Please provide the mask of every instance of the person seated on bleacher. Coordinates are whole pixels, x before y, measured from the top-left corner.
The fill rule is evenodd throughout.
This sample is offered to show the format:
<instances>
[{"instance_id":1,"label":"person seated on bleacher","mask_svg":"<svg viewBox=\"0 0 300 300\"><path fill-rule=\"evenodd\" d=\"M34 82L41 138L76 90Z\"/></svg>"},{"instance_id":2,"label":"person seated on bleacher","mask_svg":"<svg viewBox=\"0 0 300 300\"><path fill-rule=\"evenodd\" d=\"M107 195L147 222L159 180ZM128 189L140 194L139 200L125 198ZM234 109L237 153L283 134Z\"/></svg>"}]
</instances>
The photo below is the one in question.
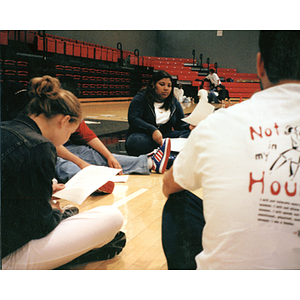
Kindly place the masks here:
<instances>
[{"instance_id":1,"label":"person seated on bleacher","mask_svg":"<svg viewBox=\"0 0 300 300\"><path fill-rule=\"evenodd\" d=\"M214 69L210 69L209 71L209 75L205 77L207 78L206 79L210 81L210 90L215 90L217 86L221 84L221 82L217 74Z\"/></svg>"},{"instance_id":2,"label":"person seated on bleacher","mask_svg":"<svg viewBox=\"0 0 300 300\"><path fill-rule=\"evenodd\" d=\"M205 80L199 80L202 82L200 86L200 90L203 89L204 85L204 81L208 81L210 84L209 93L212 93L212 97L213 95L213 91L217 97L218 95L217 90L217 86L222 84L217 74L214 69L210 69L209 71L209 75L208 75L203 79ZM214 98L210 99L208 100L210 100L209 102L213 101Z\"/></svg>"},{"instance_id":3,"label":"person seated on bleacher","mask_svg":"<svg viewBox=\"0 0 300 300\"><path fill-rule=\"evenodd\" d=\"M163 145L163 139L166 139L167 143L171 142L167 138L184 138L188 137L192 129L187 123L181 120L185 117L181 103L173 96L173 84L172 77L165 71L159 71L153 74L152 80L147 87L141 90L133 99L129 107L128 116L129 127L125 147L128 154L133 156L137 156L142 154L146 154Z\"/></svg>"},{"instance_id":4,"label":"person seated on bleacher","mask_svg":"<svg viewBox=\"0 0 300 300\"><path fill-rule=\"evenodd\" d=\"M227 89L225 89L225 86L221 84L217 86L215 92L214 90L209 92L208 97L209 102L212 103L220 103L225 104L224 100L229 100L230 103L230 100L229 93Z\"/></svg>"}]
</instances>

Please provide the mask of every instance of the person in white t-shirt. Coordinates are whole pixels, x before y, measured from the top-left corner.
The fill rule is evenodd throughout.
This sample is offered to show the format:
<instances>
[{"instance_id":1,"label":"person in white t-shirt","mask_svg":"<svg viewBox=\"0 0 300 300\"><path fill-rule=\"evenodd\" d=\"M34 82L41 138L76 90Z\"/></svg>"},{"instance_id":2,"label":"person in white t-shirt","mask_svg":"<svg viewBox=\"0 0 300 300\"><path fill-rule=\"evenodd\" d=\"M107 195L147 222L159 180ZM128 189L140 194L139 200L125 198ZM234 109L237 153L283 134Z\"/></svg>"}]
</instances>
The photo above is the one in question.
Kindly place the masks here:
<instances>
[{"instance_id":1,"label":"person in white t-shirt","mask_svg":"<svg viewBox=\"0 0 300 300\"><path fill-rule=\"evenodd\" d=\"M207 78L205 79L208 79L210 81L211 85L211 89L215 89L217 86L221 84L221 82L217 74L214 69L210 69L209 71L209 75L205 77Z\"/></svg>"},{"instance_id":2,"label":"person in white t-shirt","mask_svg":"<svg viewBox=\"0 0 300 300\"><path fill-rule=\"evenodd\" d=\"M181 103L184 101L184 91L182 87L182 84L179 84L178 87L174 87L174 95L177 100Z\"/></svg>"},{"instance_id":3,"label":"person in white t-shirt","mask_svg":"<svg viewBox=\"0 0 300 300\"><path fill-rule=\"evenodd\" d=\"M164 175L163 192L168 199L164 207L162 225L162 241L169 269L300 269L300 94L300 31L261 31L259 41L260 51L257 55L257 71L263 90L254 94L249 100L226 109L220 109L209 116L194 129L170 170ZM203 201L191 192L203 187Z\"/></svg>"},{"instance_id":4,"label":"person in white t-shirt","mask_svg":"<svg viewBox=\"0 0 300 300\"><path fill-rule=\"evenodd\" d=\"M199 89L198 93L197 95L199 99L198 102L200 102L202 100L208 102L208 91L204 89Z\"/></svg>"}]
</instances>

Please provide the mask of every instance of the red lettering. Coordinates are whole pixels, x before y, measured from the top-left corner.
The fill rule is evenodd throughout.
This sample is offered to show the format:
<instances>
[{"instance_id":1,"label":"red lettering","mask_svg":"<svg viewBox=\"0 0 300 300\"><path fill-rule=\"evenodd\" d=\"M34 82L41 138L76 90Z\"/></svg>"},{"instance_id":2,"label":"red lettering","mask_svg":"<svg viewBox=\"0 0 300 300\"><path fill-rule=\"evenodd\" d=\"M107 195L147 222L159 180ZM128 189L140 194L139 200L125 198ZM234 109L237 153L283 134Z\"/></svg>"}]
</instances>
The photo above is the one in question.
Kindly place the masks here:
<instances>
[{"instance_id":1,"label":"red lettering","mask_svg":"<svg viewBox=\"0 0 300 300\"><path fill-rule=\"evenodd\" d=\"M259 128L260 132L255 131L251 125L250 130L251 139L254 140L254 133L260 137L262 138L263 136L262 132L262 128L260 126ZM270 137L272 134L272 130L270 128L266 128L264 132L264 134L268 137ZM275 123L274 122L274 127L276 131L277 135L279 135L279 131L278 130L279 126Z\"/></svg>"},{"instance_id":2,"label":"red lettering","mask_svg":"<svg viewBox=\"0 0 300 300\"><path fill-rule=\"evenodd\" d=\"M288 184L286 181L285 186L285 190L287 195L291 197L296 195L297 189L297 185L295 182L294 185L295 187L293 192L289 192L288 189Z\"/></svg>"},{"instance_id":3,"label":"red lettering","mask_svg":"<svg viewBox=\"0 0 300 300\"><path fill-rule=\"evenodd\" d=\"M274 125L275 123L274 127L276 130L277 135L279 135L278 128L279 128L277 124L275 122Z\"/></svg>"},{"instance_id":4,"label":"red lettering","mask_svg":"<svg viewBox=\"0 0 300 300\"><path fill-rule=\"evenodd\" d=\"M263 172L263 177L259 180L254 180L252 176L252 172L250 172L250 180L249 187L249 191L250 193L252 191L252 187L254 183L256 183L261 182L262 184L262 189L261 193L264 193L264 173L266 172Z\"/></svg>"},{"instance_id":5,"label":"red lettering","mask_svg":"<svg viewBox=\"0 0 300 300\"><path fill-rule=\"evenodd\" d=\"M272 135L272 133L271 129L267 128L265 131L266 136L268 136L268 137Z\"/></svg>"},{"instance_id":6,"label":"red lettering","mask_svg":"<svg viewBox=\"0 0 300 300\"><path fill-rule=\"evenodd\" d=\"M254 130L252 126L250 128L251 139L254 140L254 138L253 133L254 133L261 137L262 139L262 129L263 128L259 127L260 129L260 133L258 133Z\"/></svg>"},{"instance_id":7,"label":"red lettering","mask_svg":"<svg viewBox=\"0 0 300 300\"><path fill-rule=\"evenodd\" d=\"M270 190L271 188L271 193L274 195L278 195L280 193L281 187L279 182L275 181L271 184ZM277 184L277 190L274 189L274 184Z\"/></svg>"}]
</instances>

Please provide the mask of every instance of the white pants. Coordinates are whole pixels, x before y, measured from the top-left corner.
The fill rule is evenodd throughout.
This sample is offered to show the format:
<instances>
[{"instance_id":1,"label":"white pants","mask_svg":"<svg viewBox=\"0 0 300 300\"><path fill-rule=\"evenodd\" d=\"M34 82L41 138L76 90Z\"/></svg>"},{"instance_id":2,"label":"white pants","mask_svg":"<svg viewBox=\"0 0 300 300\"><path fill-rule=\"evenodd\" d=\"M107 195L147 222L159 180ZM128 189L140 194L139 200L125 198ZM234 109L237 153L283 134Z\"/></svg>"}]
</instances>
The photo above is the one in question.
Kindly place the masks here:
<instances>
[{"instance_id":1,"label":"white pants","mask_svg":"<svg viewBox=\"0 0 300 300\"><path fill-rule=\"evenodd\" d=\"M123 216L119 210L112 206L101 206L68 218L64 220L51 232L46 236L40 239L32 240L21 248L10 254L2 259L2 266L3 270L25 270L23 269L31 270L38 269L42 270L49 269L54 269L95 248L99 248L110 242L121 228L123 224Z\"/></svg>"}]
</instances>

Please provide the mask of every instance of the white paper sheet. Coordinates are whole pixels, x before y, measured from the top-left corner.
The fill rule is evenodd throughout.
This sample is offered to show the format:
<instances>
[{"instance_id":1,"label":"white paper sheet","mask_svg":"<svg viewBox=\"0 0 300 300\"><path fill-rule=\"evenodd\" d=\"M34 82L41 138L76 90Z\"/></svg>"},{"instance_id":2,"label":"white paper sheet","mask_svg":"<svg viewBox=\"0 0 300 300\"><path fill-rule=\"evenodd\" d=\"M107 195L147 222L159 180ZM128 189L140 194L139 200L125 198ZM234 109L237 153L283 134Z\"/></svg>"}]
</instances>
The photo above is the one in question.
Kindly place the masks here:
<instances>
[{"instance_id":1,"label":"white paper sheet","mask_svg":"<svg viewBox=\"0 0 300 300\"><path fill-rule=\"evenodd\" d=\"M112 181L115 183L123 183L127 182L127 181L129 177L129 175L117 175L113 177Z\"/></svg>"},{"instance_id":2,"label":"white paper sheet","mask_svg":"<svg viewBox=\"0 0 300 300\"><path fill-rule=\"evenodd\" d=\"M113 181L115 175L119 173L122 169L117 169L101 166L92 165L83 169L70 179L65 185L65 189L64 189L53 194L54 197L61 198L71 201L75 203L80 204L91 194L96 190L103 185L108 181Z\"/></svg>"},{"instance_id":3,"label":"white paper sheet","mask_svg":"<svg viewBox=\"0 0 300 300\"><path fill-rule=\"evenodd\" d=\"M173 138L169 139L171 140L171 151L174 152L180 152L184 146L186 142L187 138Z\"/></svg>"},{"instance_id":4,"label":"white paper sheet","mask_svg":"<svg viewBox=\"0 0 300 300\"><path fill-rule=\"evenodd\" d=\"M209 115L214 111L214 106L205 101L201 100L203 101L200 100L196 107L194 109L192 113L187 117L182 119L184 121L192 125L196 126Z\"/></svg>"}]
</instances>

